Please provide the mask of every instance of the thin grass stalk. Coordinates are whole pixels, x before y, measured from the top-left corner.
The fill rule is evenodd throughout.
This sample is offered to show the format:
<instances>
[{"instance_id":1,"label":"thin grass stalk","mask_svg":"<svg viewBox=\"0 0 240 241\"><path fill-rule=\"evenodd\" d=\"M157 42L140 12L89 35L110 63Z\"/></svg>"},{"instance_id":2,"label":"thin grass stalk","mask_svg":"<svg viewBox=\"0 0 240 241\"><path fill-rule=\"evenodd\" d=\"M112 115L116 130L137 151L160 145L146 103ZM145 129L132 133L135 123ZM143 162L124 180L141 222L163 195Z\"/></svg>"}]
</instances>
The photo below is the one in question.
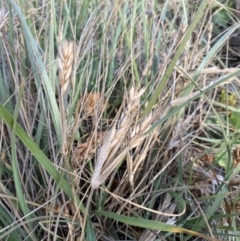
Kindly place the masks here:
<instances>
[{"instance_id":1,"label":"thin grass stalk","mask_svg":"<svg viewBox=\"0 0 240 241\"><path fill-rule=\"evenodd\" d=\"M12 134L11 139L11 143L12 151L11 149L12 161L12 165L14 181L15 186L18 199L19 199L19 203L22 211L26 217L27 220L31 219L30 218L29 213L21 184L21 181L19 175L19 170L16 152L16 138L15 134L17 125L16 126L18 114L20 109L20 106L22 99L24 91L25 82L22 78L22 82L19 90L19 94L17 102L15 109L13 123ZM31 238L34 240L36 240L36 239L32 233L30 231ZM30 222L29 224L29 229L32 230L33 228L32 224Z\"/></svg>"},{"instance_id":2,"label":"thin grass stalk","mask_svg":"<svg viewBox=\"0 0 240 241\"><path fill-rule=\"evenodd\" d=\"M19 17L21 24L24 36L26 42L26 46L28 50L29 57L32 65L36 80L36 86L40 86L42 82L43 81L47 98L50 105L50 108L51 114L55 128L56 134L57 132L58 144L59 142L61 147L61 141L62 143L61 136L61 127L60 120L61 120L58 106L56 101L55 94L53 91L51 83L47 74L46 69L44 65L38 48L36 42L33 37L26 22L25 18L20 9L18 5L12 0L10 0L13 7L17 13Z\"/></svg>"},{"instance_id":3,"label":"thin grass stalk","mask_svg":"<svg viewBox=\"0 0 240 241\"><path fill-rule=\"evenodd\" d=\"M194 19L186 32L183 37L176 52L167 69L155 91L150 100L146 108L142 114L142 118L147 115L151 111L153 107L160 95L166 85L169 78L174 68L177 61L184 50L184 48L186 44L189 40L190 36L204 13L205 9L209 3L209 1L208 0L204 0L199 7Z\"/></svg>"}]
</instances>

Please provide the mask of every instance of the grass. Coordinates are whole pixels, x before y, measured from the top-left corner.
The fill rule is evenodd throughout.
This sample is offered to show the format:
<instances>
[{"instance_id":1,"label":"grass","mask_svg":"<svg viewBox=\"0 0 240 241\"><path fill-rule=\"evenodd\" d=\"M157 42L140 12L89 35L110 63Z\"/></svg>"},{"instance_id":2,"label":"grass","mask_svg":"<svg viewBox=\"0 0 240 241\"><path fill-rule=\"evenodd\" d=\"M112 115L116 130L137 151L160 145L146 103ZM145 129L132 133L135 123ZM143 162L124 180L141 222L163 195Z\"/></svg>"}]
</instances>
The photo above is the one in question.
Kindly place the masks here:
<instances>
[{"instance_id":1,"label":"grass","mask_svg":"<svg viewBox=\"0 0 240 241\"><path fill-rule=\"evenodd\" d=\"M238 45L233 44L240 25L234 1L207 0L199 1L132 1L75 1L17 1L9 0L0 4L0 183L0 240L137 240L238 240L240 228L239 193L239 92Z\"/></svg>"}]
</instances>

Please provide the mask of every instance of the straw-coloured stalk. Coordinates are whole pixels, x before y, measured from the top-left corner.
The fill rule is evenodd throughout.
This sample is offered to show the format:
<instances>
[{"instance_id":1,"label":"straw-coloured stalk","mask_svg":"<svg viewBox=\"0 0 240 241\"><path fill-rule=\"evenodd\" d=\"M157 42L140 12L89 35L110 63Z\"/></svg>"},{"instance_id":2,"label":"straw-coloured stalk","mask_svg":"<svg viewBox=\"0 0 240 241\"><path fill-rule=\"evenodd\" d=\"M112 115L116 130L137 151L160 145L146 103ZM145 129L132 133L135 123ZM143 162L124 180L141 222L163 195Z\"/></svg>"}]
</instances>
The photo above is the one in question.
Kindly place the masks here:
<instances>
[{"instance_id":1,"label":"straw-coloured stalk","mask_svg":"<svg viewBox=\"0 0 240 241\"><path fill-rule=\"evenodd\" d=\"M72 73L72 69L74 57L74 43L73 41L69 42L66 40L64 40L60 45L58 51L58 73L59 83L63 94L65 93L68 87L70 80L71 75Z\"/></svg>"},{"instance_id":2,"label":"straw-coloured stalk","mask_svg":"<svg viewBox=\"0 0 240 241\"><path fill-rule=\"evenodd\" d=\"M3 32L4 34L7 30L7 23L9 11L8 13L7 9L3 8L1 9L0 10L0 35L1 37Z\"/></svg>"},{"instance_id":3,"label":"straw-coloured stalk","mask_svg":"<svg viewBox=\"0 0 240 241\"><path fill-rule=\"evenodd\" d=\"M151 120L147 117L140 125L140 123L133 128L132 129L132 124L136 122L139 113L140 103L140 96L144 93L144 89L141 89L138 93L133 86L130 90L126 100L127 105L125 109L121 114L116 124L112 126L112 127L106 135L103 141L103 143L99 150L97 158L97 162L94 171L91 182L91 186L94 188L98 188L101 183L106 180L111 173L119 164L131 149L135 147L141 143L147 136L142 135L147 131L146 127L150 125Z\"/></svg>"}]
</instances>

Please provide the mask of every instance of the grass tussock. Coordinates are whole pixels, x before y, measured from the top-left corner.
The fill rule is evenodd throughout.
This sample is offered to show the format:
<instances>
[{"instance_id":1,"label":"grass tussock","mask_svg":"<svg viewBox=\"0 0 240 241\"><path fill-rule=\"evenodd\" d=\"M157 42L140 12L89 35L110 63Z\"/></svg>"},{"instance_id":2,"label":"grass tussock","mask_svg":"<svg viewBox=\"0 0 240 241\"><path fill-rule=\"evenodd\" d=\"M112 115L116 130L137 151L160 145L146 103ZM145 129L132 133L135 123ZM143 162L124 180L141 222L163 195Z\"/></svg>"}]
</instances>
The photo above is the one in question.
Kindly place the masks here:
<instances>
[{"instance_id":1,"label":"grass tussock","mask_svg":"<svg viewBox=\"0 0 240 241\"><path fill-rule=\"evenodd\" d=\"M238 53L238 45L235 40L239 35L239 5L236 0L223 3L219 0L187 1L74 1L16 1L10 0L0 4L0 214L0 240L105 240L237 240L240 234L239 189L240 152L239 141L240 117Z\"/></svg>"}]
</instances>

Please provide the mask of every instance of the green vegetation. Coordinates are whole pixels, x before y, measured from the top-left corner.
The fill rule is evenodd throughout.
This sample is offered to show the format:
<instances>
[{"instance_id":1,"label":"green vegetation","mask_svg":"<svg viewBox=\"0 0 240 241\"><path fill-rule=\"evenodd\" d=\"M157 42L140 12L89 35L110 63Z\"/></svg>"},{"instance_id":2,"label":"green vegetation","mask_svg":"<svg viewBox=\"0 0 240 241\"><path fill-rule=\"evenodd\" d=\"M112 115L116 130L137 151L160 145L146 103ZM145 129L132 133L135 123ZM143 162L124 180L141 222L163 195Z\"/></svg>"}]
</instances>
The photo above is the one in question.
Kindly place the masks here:
<instances>
[{"instance_id":1,"label":"green vegetation","mask_svg":"<svg viewBox=\"0 0 240 241\"><path fill-rule=\"evenodd\" d=\"M61 240L93 241L98 240L238 240L240 236L240 201L239 191L240 149L239 132L240 128L239 59L235 38L239 36L238 30L240 26L237 1L204 0L200 1L184 0L149 1L139 0L130 1L102 0L40 1L7 0L0 4L0 212L0 240L16 241Z\"/></svg>"}]
</instances>

